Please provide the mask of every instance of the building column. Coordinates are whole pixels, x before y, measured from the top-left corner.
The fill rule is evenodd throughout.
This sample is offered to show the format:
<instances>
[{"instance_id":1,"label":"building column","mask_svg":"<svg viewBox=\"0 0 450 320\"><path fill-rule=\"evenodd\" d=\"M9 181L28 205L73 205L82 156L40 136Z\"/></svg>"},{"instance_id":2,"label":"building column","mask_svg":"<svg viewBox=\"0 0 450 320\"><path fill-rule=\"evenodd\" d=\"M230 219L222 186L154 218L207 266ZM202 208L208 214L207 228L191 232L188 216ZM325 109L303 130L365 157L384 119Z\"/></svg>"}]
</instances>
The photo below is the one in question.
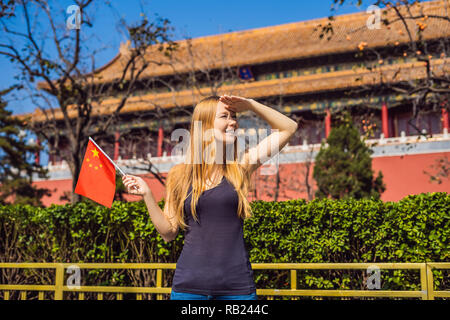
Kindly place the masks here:
<instances>
[{"instance_id":1,"label":"building column","mask_svg":"<svg viewBox=\"0 0 450 320\"><path fill-rule=\"evenodd\" d=\"M329 109L326 110L325 125L325 135L327 139L331 130L331 115Z\"/></svg>"},{"instance_id":2,"label":"building column","mask_svg":"<svg viewBox=\"0 0 450 320\"><path fill-rule=\"evenodd\" d=\"M120 134L117 130L115 133L114 150L114 155L113 159L116 160L118 160L119 154L119 142Z\"/></svg>"},{"instance_id":3,"label":"building column","mask_svg":"<svg viewBox=\"0 0 450 320\"><path fill-rule=\"evenodd\" d=\"M389 138L389 124L388 111L387 106L385 102L383 102L382 107L382 131L384 135L384 138Z\"/></svg>"},{"instance_id":4,"label":"building column","mask_svg":"<svg viewBox=\"0 0 450 320\"><path fill-rule=\"evenodd\" d=\"M163 137L163 129L161 125L159 128L158 134L157 151L157 156L160 157L162 156Z\"/></svg>"},{"instance_id":5,"label":"building column","mask_svg":"<svg viewBox=\"0 0 450 320\"><path fill-rule=\"evenodd\" d=\"M446 107L442 108L442 125L444 133L446 130L448 134L449 130L449 118L447 109L445 108Z\"/></svg>"}]
</instances>

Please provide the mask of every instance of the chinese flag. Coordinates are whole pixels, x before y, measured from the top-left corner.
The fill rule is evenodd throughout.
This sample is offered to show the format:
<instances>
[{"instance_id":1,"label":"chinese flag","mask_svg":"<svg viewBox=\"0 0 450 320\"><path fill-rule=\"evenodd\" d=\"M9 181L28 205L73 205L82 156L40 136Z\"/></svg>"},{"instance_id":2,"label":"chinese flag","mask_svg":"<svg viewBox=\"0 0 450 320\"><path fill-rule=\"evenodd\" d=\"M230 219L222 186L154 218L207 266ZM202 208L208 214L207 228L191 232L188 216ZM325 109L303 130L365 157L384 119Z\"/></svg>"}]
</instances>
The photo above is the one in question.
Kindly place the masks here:
<instances>
[{"instance_id":1,"label":"chinese flag","mask_svg":"<svg viewBox=\"0 0 450 320\"><path fill-rule=\"evenodd\" d=\"M75 193L79 194L107 207L111 208L115 192L115 182L116 172L115 167L111 162L95 144L90 140L89 140L75 190Z\"/></svg>"}]
</instances>

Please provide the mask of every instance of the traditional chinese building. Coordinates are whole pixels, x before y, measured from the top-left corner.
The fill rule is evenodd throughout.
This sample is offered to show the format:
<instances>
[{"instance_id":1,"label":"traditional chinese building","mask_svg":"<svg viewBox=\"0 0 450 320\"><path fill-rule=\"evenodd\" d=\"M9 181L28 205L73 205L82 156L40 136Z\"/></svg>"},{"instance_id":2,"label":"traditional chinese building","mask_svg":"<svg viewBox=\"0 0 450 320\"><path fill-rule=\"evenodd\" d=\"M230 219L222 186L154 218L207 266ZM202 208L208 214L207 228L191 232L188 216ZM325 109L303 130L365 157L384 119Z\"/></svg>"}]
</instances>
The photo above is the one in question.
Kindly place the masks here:
<instances>
[{"instance_id":1,"label":"traditional chinese building","mask_svg":"<svg viewBox=\"0 0 450 320\"><path fill-rule=\"evenodd\" d=\"M255 173L255 189L248 199L279 200L306 198L315 192L312 176L314 158L333 125L333 115L344 107L351 107L355 123L361 128L361 135L371 128L367 143L373 146L373 168L375 172L382 171L387 189L381 197L386 201L396 201L410 194L450 190L450 182L448 178L438 183L431 182L430 175L439 171L438 161L450 157L448 101L435 106L412 120L412 95L406 95L392 89L396 84L426 77L426 69L423 62L407 53L408 39L400 22L378 28L368 28L368 14L364 12L334 17L332 38L320 37L321 26L326 26L330 21L326 18L178 41L179 46L171 65L154 66L143 74L145 79L158 78L165 81L155 81L150 88L139 90L120 112L120 122L112 128L111 138L99 143L128 173L146 176L157 200L164 196L164 186L149 174L145 161L150 159L154 170L165 174L179 159L171 153L176 141L171 141L171 133L178 128L188 129L193 108L206 95L227 93L252 98L279 110L299 122L298 132L277 157L278 164L267 163ZM429 18L422 34L430 54L430 69L438 75L448 75L450 59L440 46L442 39L450 38L450 25L448 21ZM45 199L45 204L64 203L58 199L66 191L70 191L72 185L69 167L57 156L51 156L48 165L51 179L34 183L55 190L52 197ZM124 43L115 58L97 71L98 81L108 82L116 79L129 49ZM446 15L450 9L448 1L433 1L419 4L427 15ZM241 132L252 132L256 134L268 126L249 115L243 115L240 121ZM97 112L105 114L111 111L120 96L120 90L116 96L111 96ZM231 71L214 91L207 74L216 76ZM45 121L44 115L37 109L32 115L34 121ZM198 77L195 87L187 79L194 74ZM411 30L419 28L414 21L409 21ZM55 112L56 118L62 122L62 113ZM63 139L59 148L63 149L68 145ZM430 94L430 107L434 97ZM169 88L163 82L172 84Z\"/></svg>"}]
</instances>

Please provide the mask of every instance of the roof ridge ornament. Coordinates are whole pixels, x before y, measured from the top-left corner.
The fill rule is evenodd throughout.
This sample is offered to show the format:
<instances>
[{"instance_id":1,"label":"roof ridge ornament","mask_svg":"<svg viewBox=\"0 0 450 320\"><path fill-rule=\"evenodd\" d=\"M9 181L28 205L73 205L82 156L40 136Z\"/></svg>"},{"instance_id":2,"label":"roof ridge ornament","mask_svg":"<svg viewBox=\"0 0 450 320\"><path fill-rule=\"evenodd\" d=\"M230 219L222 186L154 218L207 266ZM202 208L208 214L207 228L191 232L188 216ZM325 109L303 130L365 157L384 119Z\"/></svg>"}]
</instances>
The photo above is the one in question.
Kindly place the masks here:
<instances>
[{"instance_id":1,"label":"roof ridge ornament","mask_svg":"<svg viewBox=\"0 0 450 320\"><path fill-rule=\"evenodd\" d=\"M130 44L131 44L130 40L128 40L124 43L122 42L121 41L119 50L120 54L125 55L130 51Z\"/></svg>"}]
</instances>

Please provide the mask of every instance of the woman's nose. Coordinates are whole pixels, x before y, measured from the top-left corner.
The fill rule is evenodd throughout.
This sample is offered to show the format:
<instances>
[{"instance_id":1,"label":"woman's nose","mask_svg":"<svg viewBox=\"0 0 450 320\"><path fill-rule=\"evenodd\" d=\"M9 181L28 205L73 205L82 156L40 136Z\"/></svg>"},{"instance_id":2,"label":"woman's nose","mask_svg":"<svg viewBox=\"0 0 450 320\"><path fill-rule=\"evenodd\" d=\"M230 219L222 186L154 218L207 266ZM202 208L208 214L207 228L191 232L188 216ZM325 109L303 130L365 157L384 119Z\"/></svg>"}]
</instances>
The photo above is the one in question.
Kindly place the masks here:
<instances>
[{"instance_id":1,"label":"woman's nose","mask_svg":"<svg viewBox=\"0 0 450 320\"><path fill-rule=\"evenodd\" d=\"M232 122L236 122L237 120L235 116L229 115L228 114L227 120L230 121L231 119Z\"/></svg>"}]
</instances>

